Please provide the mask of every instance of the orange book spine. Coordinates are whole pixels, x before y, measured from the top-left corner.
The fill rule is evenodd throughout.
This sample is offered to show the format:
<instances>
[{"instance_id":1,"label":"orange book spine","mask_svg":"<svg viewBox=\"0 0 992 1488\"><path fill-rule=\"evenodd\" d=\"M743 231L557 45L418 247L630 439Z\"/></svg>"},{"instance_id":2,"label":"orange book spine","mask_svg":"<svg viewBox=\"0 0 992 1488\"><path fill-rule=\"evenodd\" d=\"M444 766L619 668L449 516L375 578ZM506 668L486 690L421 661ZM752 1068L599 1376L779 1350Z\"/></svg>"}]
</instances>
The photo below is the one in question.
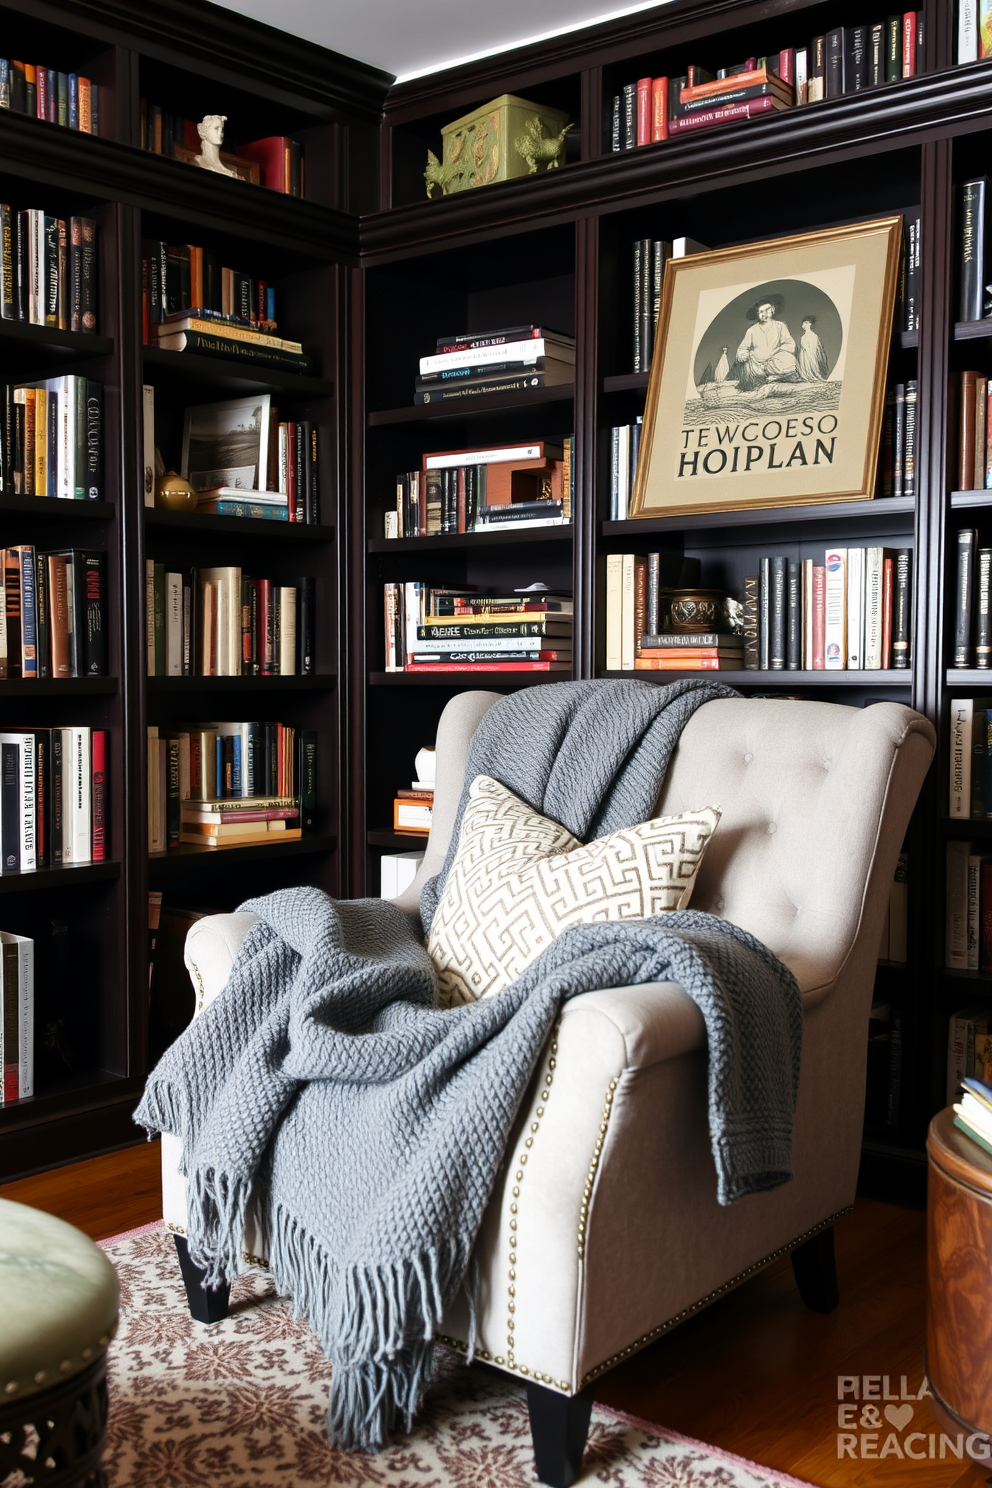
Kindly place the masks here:
<instances>
[{"instance_id":1,"label":"orange book spine","mask_svg":"<svg viewBox=\"0 0 992 1488\"><path fill-rule=\"evenodd\" d=\"M653 142L667 140L669 136L668 123L669 95L669 81L667 77L655 78L652 83L652 117L651 138Z\"/></svg>"}]
</instances>

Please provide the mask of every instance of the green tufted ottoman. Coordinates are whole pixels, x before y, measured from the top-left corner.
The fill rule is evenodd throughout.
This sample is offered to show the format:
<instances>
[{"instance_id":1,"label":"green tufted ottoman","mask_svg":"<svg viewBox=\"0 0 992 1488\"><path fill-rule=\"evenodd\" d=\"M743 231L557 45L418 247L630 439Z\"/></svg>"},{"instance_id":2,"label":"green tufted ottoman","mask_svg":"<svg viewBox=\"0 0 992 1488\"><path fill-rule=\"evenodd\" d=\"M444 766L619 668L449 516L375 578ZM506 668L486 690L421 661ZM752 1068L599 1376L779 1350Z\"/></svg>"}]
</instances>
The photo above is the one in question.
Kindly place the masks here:
<instances>
[{"instance_id":1,"label":"green tufted ottoman","mask_svg":"<svg viewBox=\"0 0 992 1488\"><path fill-rule=\"evenodd\" d=\"M107 1422L106 1352L118 1322L118 1282L114 1267L94 1243L73 1226L33 1208L0 1199L0 1483L31 1484L33 1488L105 1488L106 1478L100 1465Z\"/></svg>"}]
</instances>

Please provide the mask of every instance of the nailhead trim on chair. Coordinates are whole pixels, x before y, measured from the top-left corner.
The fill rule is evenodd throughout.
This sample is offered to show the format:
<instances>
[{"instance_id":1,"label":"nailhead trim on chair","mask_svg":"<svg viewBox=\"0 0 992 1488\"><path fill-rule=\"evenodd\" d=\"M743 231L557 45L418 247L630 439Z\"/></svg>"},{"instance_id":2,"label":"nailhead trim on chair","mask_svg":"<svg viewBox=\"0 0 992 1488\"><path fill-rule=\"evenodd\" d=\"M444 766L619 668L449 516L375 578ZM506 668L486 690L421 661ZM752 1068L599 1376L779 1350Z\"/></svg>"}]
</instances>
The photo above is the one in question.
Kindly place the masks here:
<instances>
[{"instance_id":1,"label":"nailhead trim on chair","mask_svg":"<svg viewBox=\"0 0 992 1488\"><path fill-rule=\"evenodd\" d=\"M550 1050L539 1103L534 1114L536 1118L530 1125L530 1133L525 1139L523 1144L525 1151L518 1156L510 1209L509 1265L507 1307L507 1352L505 1366L527 1377L532 1377L539 1381L544 1377L527 1367L516 1364L514 1354L514 1341L515 1285L518 1241L517 1224L518 1201L529 1152L532 1148L550 1095L554 1071L556 1067L557 1041L561 1022L555 1025L550 1044ZM504 1360L498 1356L494 1361L497 1365L504 1365Z\"/></svg>"},{"instance_id":2,"label":"nailhead trim on chair","mask_svg":"<svg viewBox=\"0 0 992 1488\"><path fill-rule=\"evenodd\" d=\"M606 1093L602 1119L583 1191L578 1228L578 1257L580 1261L584 1258L584 1252L588 1212L596 1174L612 1110L612 1105L618 1081L614 1077L609 1083Z\"/></svg>"},{"instance_id":3,"label":"nailhead trim on chair","mask_svg":"<svg viewBox=\"0 0 992 1488\"><path fill-rule=\"evenodd\" d=\"M489 1363L493 1363L503 1370L510 1370L557 1389L566 1394L571 1393L571 1387L568 1381L556 1381L549 1375L493 1356L486 1351L476 1348L475 1357ZM464 1354L468 1352L467 1342L444 1335L437 1334L435 1340Z\"/></svg>"},{"instance_id":4,"label":"nailhead trim on chair","mask_svg":"<svg viewBox=\"0 0 992 1488\"><path fill-rule=\"evenodd\" d=\"M267 1259L255 1255L244 1250L241 1257L246 1264L258 1267L264 1270L269 1270L269 1263ZM185 1228L170 1221L166 1221L166 1227L170 1232L184 1236L188 1234Z\"/></svg>"},{"instance_id":5,"label":"nailhead trim on chair","mask_svg":"<svg viewBox=\"0 0 992 1488\"><path fill-rule=\"evenodd\" d=\"M73 1370L73 1359L64 1357L56 1366L36 1371L31 1379L14 1379L5 1381L3 1385L3 1395L9 1400L26 1384L40 1385L58 1383L59 1375L66 1376ZM80 1353L81 1365L86 1366L100 1353L106 1351L118 1331L119 1321L117 1319L107 1333L100 1336L92 1346L84 1347Z\"/></svg>"},{"instance_id":6,"label":"nailhead trim on chair","mask_svg":"<svg viewBox=\"0 0 992 1488\"><path fill-rule=\"evenodd\" d=\"M579 1387L581 1389L619 1363L697 1312L701 1310L774 1261L787 1254L835 1223L837 1219L852 1212L853 1205L849 1205L808 1230L787 1244L778 1248L687 1308L637 1339L620 1351L585 1374Z\"/></svg>"},{"instance_id":7,"label":"nailhead trim on chair","mask_svg":"<svg viewBox=\"0 0 992 1488\"><path fill-rule=\"evenodd\" d=\"M201 1014L205 1005L205 990L201 974L198 965L193 961L192 968L195 976L198 989L194 1018Z\"/></svg>"}]
</instances>

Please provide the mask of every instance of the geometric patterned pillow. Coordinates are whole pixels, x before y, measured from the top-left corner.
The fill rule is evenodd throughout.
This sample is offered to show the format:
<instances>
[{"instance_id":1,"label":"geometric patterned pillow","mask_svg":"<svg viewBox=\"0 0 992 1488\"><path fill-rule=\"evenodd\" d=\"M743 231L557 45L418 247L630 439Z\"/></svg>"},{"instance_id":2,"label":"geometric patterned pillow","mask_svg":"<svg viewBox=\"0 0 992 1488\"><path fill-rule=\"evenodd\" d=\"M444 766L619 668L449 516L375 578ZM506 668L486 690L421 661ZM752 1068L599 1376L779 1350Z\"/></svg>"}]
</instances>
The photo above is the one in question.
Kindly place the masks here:
<instances>
[{"instance_id":1,"label":"geometric patterned pillow","mask_svg":"<svg viewBox=\"0 0 992 1488\"><path fill-rule=\"evenodd\" d=\"M541 815L495 779L481 775L473 781L462 820L457 852L430 929L427 947L438 972L441 1007L457 1006L496 992L512 984L564 929L579 924L640 918L686 907L705 848L720 818L720 809L709 807L677 817L658 818L583 845L562 826Z\"/></svg>"}]
</instances>

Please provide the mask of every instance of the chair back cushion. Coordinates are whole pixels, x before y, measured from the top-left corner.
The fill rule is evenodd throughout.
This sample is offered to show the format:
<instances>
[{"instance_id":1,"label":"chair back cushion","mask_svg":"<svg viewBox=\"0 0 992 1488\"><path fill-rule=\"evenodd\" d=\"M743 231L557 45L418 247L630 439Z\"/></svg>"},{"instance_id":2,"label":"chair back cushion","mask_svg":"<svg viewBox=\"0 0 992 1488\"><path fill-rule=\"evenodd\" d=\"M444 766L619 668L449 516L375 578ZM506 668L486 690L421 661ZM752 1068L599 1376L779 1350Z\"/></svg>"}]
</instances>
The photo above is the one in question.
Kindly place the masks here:
<instances>
[{"instance_id":1,"label":"chair back cushion","mask_svg":"<svg viewBox=\"0 0 992 1488\"><path fill-rule=\"evenodd\" d=\"M563 930L578 924L639 918L686 907L704 851L719 821L719 809L708 807L671 818L655 819L582 845L566 828L540 814L494 778L480 775L473 781L461 824L458 848L430 929L428 948L437 968L442 1005L451 1006L471 1001L511 985Z\"/></svg>"}]
</instances>

